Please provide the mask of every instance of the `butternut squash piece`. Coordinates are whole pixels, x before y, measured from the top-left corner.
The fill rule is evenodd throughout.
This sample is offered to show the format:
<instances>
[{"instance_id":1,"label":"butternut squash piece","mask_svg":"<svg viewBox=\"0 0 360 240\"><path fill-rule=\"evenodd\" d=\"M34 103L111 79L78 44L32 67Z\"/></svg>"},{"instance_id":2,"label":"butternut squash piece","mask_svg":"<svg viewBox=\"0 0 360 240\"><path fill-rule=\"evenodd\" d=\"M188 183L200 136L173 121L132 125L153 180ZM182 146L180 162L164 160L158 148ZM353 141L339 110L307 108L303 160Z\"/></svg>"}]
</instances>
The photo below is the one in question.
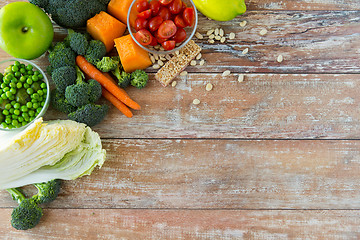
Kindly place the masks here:
<instances>
[{"instance_id":1,"label":"butternut squash piece","mask_svg":"<svg viewBox=\"0 0 360 240\"><path fill-rule=\"evenodd\" d=\"M107 13L103 11L91 18L87 20L87 28L86 26L87 31L94 39L102 41L106 47L107 52L109 52L113 49L114 45L114 39L121 37L124 33L126 29L126 25Z\"/></svg>"},{"instance_id":2,"label":"butternut squash piece","mask_svg":"<svg viewBox=\"0 0 360 240\"><path fill-rule=\"evenodd\" d=\"M129 35L123 36L114 40L115 42L115 46L117 50L120 57L121 63L126 73L127 72L132 72L136 70L137 69L144 69L152 65L148 52L137 45L133 39L132 39L130 33Z\"/></svg>"},{"instance_id":3,"label":"butternut squash piece","mask_svg":"<svg viewBox=\"0 0 360 240\"><path fill-rule=\"evenodd\" d=\"M127 24L127 17L128 11L132 2L132 0L111 0L108 5L107 10L107 12L114 16L115 17L122 22L126 24ZM135 7L134 7L132 13L131 11L130 20L130 26L134 27L134 24L138 13Z\"/></svg>"}]
</instances>

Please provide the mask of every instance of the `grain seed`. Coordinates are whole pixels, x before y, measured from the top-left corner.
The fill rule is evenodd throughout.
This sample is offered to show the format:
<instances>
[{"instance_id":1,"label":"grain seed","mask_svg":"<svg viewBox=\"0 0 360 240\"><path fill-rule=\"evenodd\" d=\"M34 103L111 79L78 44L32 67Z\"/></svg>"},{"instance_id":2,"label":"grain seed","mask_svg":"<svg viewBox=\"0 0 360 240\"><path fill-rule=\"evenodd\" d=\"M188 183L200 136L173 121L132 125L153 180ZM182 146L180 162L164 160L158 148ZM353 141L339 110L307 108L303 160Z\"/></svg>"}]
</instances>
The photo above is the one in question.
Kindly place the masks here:
<instances>
[{"instance_id":1,"label":"grain seed","mask_svg":"<svg viewBox=\"0 0 360 240\"><path fill-rule=\"evenodd\" d=\"M168 54L166 55L165 56L166 60L170 60L172 57Z\"/></svg>"},{"instance_id":2,"label":"grain seed","mask_svg":"<svg viewBox=\"0 0 360 240\"><path fill-rule=\"evenodd\" d=\"M215 30L213 29L209 30L208 30L206 34L208 36L209 36L213 33L214 33Z\"/></svg>"},{"instance_id":3,"label":"grain seed","mask_svg":"<svg viewBox=\"0 0 360 240\"><path fill-rule=\"evenodd\" d=\"M192 60L190 63L191 66L196 66L197 63L196 60Z\"/></svg>"},{"instance_id":4,"label":"grain seed","mask_svg":"<svg viewBox=\"0 0 360 240\"><path fill-rule=\"evenodd\" d=\"M214 33L213 35L212 33L210 36L209 34L209 39L214 39L215 37Z\"/></svg>"},{"instance_id":5,"label":"grain seed","mask_svg":"<svg viewBox=\"0 0 360 240\"><path fill-rule=\"evenodd\" d=\"M161 46L159 49L160 51L164 51L165 49Z\"/></svg>"},{"instance_id":6,"label":"grain seed","mask_svg":"<svg viewBox=\"0 0 360 240\"><path fill-rule=\"evenodd\" d=\"M159 50L160 49L160 45L156 45L155 47L154 45L154 49Z\"/></svg>"},{"instance_id":7,"label":"grain seed","mask_svg":"<svg viewBox=\"0 0 360 240\"><path fill-rule=\"evenodd\" d=\"M229 35L229 39L231 40L235 39L235 33L231 32Z\"/></svg>"},{"instance_id":8,"label":"grain seed","mask_svg":"<svg viewBox=\"0 0 360 240\"><path fill-rule=\"evenodd\" d=\"M196 56L196 60L200 60L202 56L202 54L200 53Z\"/></svg>"},{"instance_id":9,"label":"grain seed","mask_svg":"<svg viewBox=\"0 0 360 240\"><path fill-rule=\"evenodd\" d=\"M243 53L244 55L248 53L249 49L250 48L246 48L242 51L242 55Z\"/></svg>"},{"instance_id":10,"label":"grain seed","mask_svg":"<svg viewBox=\"0 0 360 240\"><path fill-rule=\"evenodd\" d=\"M220 42L223 43L227 40L226 39L225 37L221 37Z\"/></svg>"},{"instance_id":11,"label":"grain seed","mask_svg":"<svg viewBox=\"0 0 360 240\"><path fill-rule=\"evenodd\" d=\"M151 62L154 64L156 61L154 56L152 54L150 57Z\"/></svg>"},{"instance_id":12,"label":"grain seed","mask_svg":"<svg viewBox=\"0 0 360 240\"><path fill-rule=\"evenodd\" d=\"M171 85L173 86L171 87L175 87L177 84L176 80L175 82L174 80Z\"/></svg>"},{"instance_id":13,"label":"grain seed","mask_svg":"<svg viewBox=\"0 0 360 240\"><path fill-rule=\"evenodd\" d=\"M213 44L215 41L212 39L208 40L209 43Z\"/></svg>"},{"instance_id":14,"label":"grain seed","mask_svg":"<svg viewBox=\"0 0 360 240\"><path fill-rule=\"evenodd\" d=\"M230 75L231 74L230 70L227 70L222 73L222 77L225 77Z\"/></svg>"},{"instance_id":15,"label":"grain seed","mask_svg":"<svg viewBox=\"0 0 360 240\"><path fill-rule=\"evenodd\" d=\"M203 35L201 33L197 32L195 33L195 37L199 39L203 39Z\"/></svg>"},{"instance_id":16,"label":"grain seed","mask_svg":"<svg viewBox=\"0 0 360 240\"><path fill-rule=\"evenodd\" d=\"M154 56L155 60L159 60L159 55L155 54Z\"/></svg>"},{"instance_id":17,"label":"grain seed","mask_svg":"<svg viewBox=\"0 0 360 240\"><path fill-rule=\"evenodd\" d=\"M263 36L266 35L268 31L266 29L262 29L259 34Z\"/></svg>"},{"instance_id":18,"label":"grain seed","mask_svg":"<svg viewBox=\"0 0 360 240\"><path fill-rule=\"evenodd\" d=\"M277 58L277 62L281 63L283 60L283 56L281 55L280 54Z\"/></svg>"},{"instance_id":19,"label":"grain seed","mask_svg":"<svg viewBox=\"0 0 360 240\"><path fill-rule=\"evenodd\" d=\"M198 99L194 99L193 102L194 105L196 105L200 104L200 100Z\"/></svg>"},{"instance_id":20,"label":"grain seed","mask_svg":"<svg viewBox=\"0 0 360 240\"><path fill-rule=\"evenodd\" d=\"M215 40L220 40L221 38L221 36L217 35L215 36Z\"/></svg>"},{"instance_id":21,"label":"grain seed","mask_svg":"<svg viewBox=\"0 0 360 240\"><path fill-rule=\"evenodd\" d=\"M156 62L160 65L158 66L163 66L164 64L165 63L161 60L159 60Z\"/></svg>"},{"instance_id":22,"label":"grain seed","mask_svg":"<svg viewBox=\"0 0 360 240\"><path fill-rule=\"evenodd\" d=\"M245 27L247 23L247 21L243 20L245 21L240 22L240 26L243 27Z\"/></svg>"},{"instance_id":23,"label":"grain seed","mask_svg":"<svg viewBox=\"0 0 360 240\"><path fill-rule=\"evenodd\" d=\"M182 71L180 74L180 76L186 76L188 74L187 71Z\"/></svg>"},{"instance_id":24,"label":"grain seed","mask_svg":"<svg viewBox=\"0 0 360 240\"><path fill-rule=\"evenodd\" d=\"M205 60L203 58L201 61L200 59L199 65L203 66L205 62Z\"/></svg>"},{"instance_id":25,"label":"grain seed","mask_svg":"<svg viewBox=\"0 0 360 240\"><path fill-rule=\"evenodd\" d=\"M223 29L219 29L219 34L221 37L224 36L224 30Z\"/></svg>"},{"instance_id":26,"label":"grain seed","mask_svg":"<svg viewBox=\"0 0 360 240\"><path fill-rule=\"evenodd\" d=\"M244 74L239 74L238 78L238 82L243 82L245 77Z\"/></svg>"},{"instance_id":27,"label":"grain seed","mask_svg":"<svg viewBox=\"0 0 360 240\"><path fill-rule=\"evenodd\" d=\"M216 28L214 32L215 36L218 36L220 31L219 28Z\"/></svg>"},{"instance_id":28,"label":"grain seed","mask_svg":"<svg viewBox=\"0 0 360 240\"><path fill-rule=\"evenodd\" d=\"M160 67L160 65L159 64L155 64L151 67L153 67L153 69L159 69Z\"/></svg>"},{"instance_id":29,"label":"grain seed","mask_svg":"<svg viewBox=\"0 0 360 240\"><path fill-rule=\"evenodd\" d=\"M160 60L165 61L166 60L165 55L160 55L159 58Z\"/></svg>"},{"instance_id":30,"label":"grain seed","mask_svg":"<svg viewBox=\"0 0 360 240\"><path fill-rule=\"evenodd\" d=\"M211 91L213 89L213 85L210 83L209 82L206 86L206 91Z\"/></svg>"}]
</instances>

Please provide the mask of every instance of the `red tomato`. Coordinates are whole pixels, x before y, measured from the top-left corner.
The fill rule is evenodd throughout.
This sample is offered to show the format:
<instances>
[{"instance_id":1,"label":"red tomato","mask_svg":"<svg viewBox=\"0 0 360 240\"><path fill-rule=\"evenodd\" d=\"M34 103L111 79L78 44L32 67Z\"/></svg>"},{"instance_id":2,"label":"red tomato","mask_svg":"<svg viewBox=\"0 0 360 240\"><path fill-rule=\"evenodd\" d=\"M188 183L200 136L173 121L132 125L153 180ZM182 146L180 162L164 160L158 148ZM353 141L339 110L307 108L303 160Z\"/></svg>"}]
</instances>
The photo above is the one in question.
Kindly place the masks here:
<instances>
[{"instance_id":1,"label":"red tomato","mask_svg":"<svg viewBox=\"0 0 360 240\"><path fill-rule=\"evenodd\" d=\"M162 23L163 21L164 20L160 17L162 16L157 16L152 18L151 18L149 22L149 30L153 32L157 30Z\"/></svg>"},{"instance_id":2,"label":"red tomato","mask_svg":"<svg viewBox=\"0 0 360 240\"><path fill-rule=\"evenodd\" d=\"M187 25L184 20L181 14L180 14L176 16L174 20L175 25L178 27L183 28L187 27Z\"/></svg>"},{"instance_id":3,"label":"red tomato","mask_svg":"<svg viewBox=\"0 0 360 240\"><path fill-rule=\"evenodd\" d=\"M181 12L187 8L186 4L183 2L182 3L182 7Z\"/></svg>"},{"instance_id":4,"label":"red tomato","mask_svg":"<svg viewBox=\"0 0 360 240\"><path fill-rule=\"evenodd\" d=\"M186 8L183 12L183 18L185 22L188 26L192 26L194 23L195 17L195 13L193 8L187 7L189 8Z\"/></svg>"},{"instance_id":5,"label":"red tomato","mask_svg":"<svg viewBox=\"0 0 360 240\"><path fill-rule=\"evenodd\" d=\"M155 16L157 15L160 9L160 2L157 0L153 0L148 4L150 4L150 8L152 11L152 15Z\"/></svg>"},{"instance_id":6,"label":"red tomato","mask_svg":"<svg viewBox=\"0 0 360 240\"><path fill-rule=\"evenodd\" d=\"M158 33L160 37L165 39L170 38L175 35L176 31L177 31L177 27L176 26L172 20L166 20L159 26Z\"/></svg>"},{"instance_id":7,"label":"red tomato","mask_svg":"<svg viewBox=\"0 0 360 240\"><path fill-rule=\"evenodd\" d=\"M135 21L135 25L134 27L136 31L140 31L139 30L148 28L148 20L146 19L141 18L137 18Z\"/></svg>"},{"instance_id":8,"label":"red tomato","mask_svg":"<svg viewBox=\"0 0 360 240\"><path fill-rule=\"evenodd\" d=\"M173 0L171 4L169 4L169 9L172 14L176 14L180 13L181 9L182 11L182 5L183 7L182 2L183 4L182 0Z\"/></svg>"},{"instance_id":9,"label":"red tomato","mask_svg":"<svg viewBox=\"0 0 360 240\"><path fill-rule=\"evenodd\" d=\"M148 45L153 46L159 45L158 44L158 42L156 37L153 37L151 43Z\"/></svg>"},{"instance_id":10,"label":"red tomato","mask_svg":"<svg viewBox=\"0 0 360 240\"><path fill-rule=\"evenodd\" d=\"M158 32L157 30L154 34L154 35L157 40L157 42L161 44L162 43L168 40L168 39L161 38L158 33Z\"/></svg>"},{"instance_id":11,"label":"red tomato","mask_svg":"<svg viewBox=\"0 0 360 240\"><path fill-rule=\"evenodd\" d=\"M136 4L136 8L138 12L142 12L150 8L150 5L147 0L138 0Z\"/></svg>"},{"instance_id":12,"label":"red tomato","mask_svg":"<svg viewBox=\"0 0 360 240\"><path fill-rule=\"evenodd\" d=\"M159 0L162 5L166 5L170 4L173 0Z\"/></svg>"},{"instance_id":13,"label":"red tomato","mask_svg":"<svg viewBox=\"0 0 360 240\"><path fill-rule=\"evenodd\" d=\"M173 39L176 43L180 43L184 41L185 40L187 35L186 32L183 28L179 28L176 33L171 39L172 41Z\"/></svg>"},{"instance_id":14,"label":"red tomato","mask_svg":"<svg viewBox=\"0 0 360 240\"><path fill-rule=\"evenodd\" d=\"M171 19L172 15L171 17L171 13L169 9L165 7L161 7L158 13L159 17L160 15L164 21L167 20Z\"/></svg>"},{"instance_id":15,"label":"red tomato","mask_svg":"<svg viewBox=\"0 0 360 240\"><path fill-rule=\"evenodd\" d=\"M174 40L169 40L167 41L166 41L161 44L164 49L164 50L168 51L174 49L176 44Z\"/></svg>"},{"instance_id":16,"label":"red tomato","mask_svg":"<svg viewBox=\"0 0 360 240\"><path fill-rule=\"evenodd\" d=\"M150 17L152 12L151 9L150 9L143 11L138 14L137 15L138 18L142 18L146 19Z\"/></svg>"},{"instance_id":17,"label":"red tomato","mask_svg":"<svg viewBox=\"0 0 360 240\"><path fill-rule=\"evenodd\" d=\"M153 37L149 31L145 29L140 29L142 30L137 31L135 35L136 40L141 44L144 45L149 45L152 41Z\"/></svg>"}]
</instances>

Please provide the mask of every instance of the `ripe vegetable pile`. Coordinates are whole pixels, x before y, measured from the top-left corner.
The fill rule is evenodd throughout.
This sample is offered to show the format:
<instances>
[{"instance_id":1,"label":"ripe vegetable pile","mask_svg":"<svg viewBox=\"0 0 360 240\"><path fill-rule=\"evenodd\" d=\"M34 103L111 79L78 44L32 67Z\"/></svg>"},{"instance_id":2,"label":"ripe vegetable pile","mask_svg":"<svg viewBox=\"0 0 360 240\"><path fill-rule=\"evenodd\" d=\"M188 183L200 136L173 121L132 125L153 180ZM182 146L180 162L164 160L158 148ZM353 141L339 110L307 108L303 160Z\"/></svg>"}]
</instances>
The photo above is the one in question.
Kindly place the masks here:
<instances>
[{"instance_id":1,"label":"ripe vegetable pile","mask_svg":"<svg viewBox=\"0 0 360 240\"><path fill-rule=\"evenodd\" d=\"M40 72L34 69L32 65L26 65L16 60L13 64L6 68L4 74L0 74L0 110L1 108L0 117L0 123L3 128L9 128L7 129L18 128L24 126L33 120L41 111L45 104L47 93L47 84L43 81L44 77Z\"/></svg>"}]
</instances>

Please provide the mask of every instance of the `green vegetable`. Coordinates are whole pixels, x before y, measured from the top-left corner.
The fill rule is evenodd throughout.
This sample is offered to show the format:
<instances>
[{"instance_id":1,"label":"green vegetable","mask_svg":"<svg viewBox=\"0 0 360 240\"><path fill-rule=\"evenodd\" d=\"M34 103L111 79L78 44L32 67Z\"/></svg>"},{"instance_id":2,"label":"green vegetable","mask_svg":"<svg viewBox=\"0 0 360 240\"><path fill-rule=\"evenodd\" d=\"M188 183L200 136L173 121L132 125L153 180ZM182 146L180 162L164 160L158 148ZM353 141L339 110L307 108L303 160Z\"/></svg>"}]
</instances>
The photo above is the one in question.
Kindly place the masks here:
<instances>
[{"instance_id":1,"label":"green vegetable","mask_svg":"<svg viewBox=\"0 0 360 240\"><path fill-rule=\"evenodd\" d=\"M65 91L65 97L68 102L72 105L76 107L81 107L89 103L93 103L99 99L102 93L101 85L96 81L94 80L90 80L87 82L84 81L84 75L78 67L76 67L77 71L77 75L76 84L68 86Z\"/></svg>"},{"instance_id":2,"label":"green vegetable","mask_svg":"<svg viewBox=\"0 0 360 240\"><path fill-rule=\"evenodd\" d=\"M85 56L86 60L94 65L103 58L106 54L106 48L104 44L99 40L91 40L87 49Z\"/></svg>"},{"instance_id":3,"label":"green vegetable","mask_svg":"<svg viewBox=\"0 0 360 240\"><path fill-rule=\"evenodd\" d=\"M66 45L62 42L56 45L52 51L51 49L49 54L48 59L52 69L56 69L60 67L67 66L75 66L75 60L76 56L74 52L70 47L66 47Z\"/></svg>"},{"instance_id":4,"label":"green vegetable","mask_svg":"<svg viewBox=\"0 0 360 240\"><path fill-rule=\"evenodd\" d=\"M58 90L57 89L53 89L50 96L51 96L51 103L52 107L61 112L68 114L71 112L76 111L77 108L73 106L69 103L65 97L65 95Z\"/></svg>"},{"instance_id":5,"label":"green vegetable","mask_svg":"<svg viewBox=\"0 0 360 240\"><path fill-rule=\"evenodd\" d=\"M11 189L7 189L7 190L11 195L13 199L19 203L19 206L14 209L11 215L12 219L11 220L11 224L15 229L20 230L25 230L30 229L36 226L39 222L43 214L41 207L39 207L33 199L27 199L21 191L20 189L16 188L9 188Z\"/></svg>"},{"instance_id":6,"label":"green vegetable","mask_svg":"<svg viewBox=\"0 0 360 240\"><path fill-rule=\"evenodd\" d=\"M106 115L109 107L106 105L100 105L92 104L90 103L78 109L74 112L68 114L68 118L77 122L84 123L91 127L96 125L102 121Z\"/></svg>"},{"instance_id":7,"label":"green vegetable","mask_svg":"<svg viewBox=\"0 0 360 240\"><path fill-rule=\"evenodd\" d=\"M101 59L101 60L96 63L96 67L101 71L104 72L108 72L114 70L119 66L120 58L118 56L112 57L108 57L106 56Z\"/></svg>"},{"instance_id":8,"label":"green vegetable","mask_svg":"<svg viewBox=\"0 0 360 240\"><path fill-rule=\"evenodd\" d=\"M4 142L0 149L0 189L15 188L35 183L46 182L55 179L72 180L85 175L90 175L97 165L101 168L106 156L106 151L102 148L100 136L84 124L69 120L60 120L44 122L39 118L25 130Z\"/></svg>"},{"instance_id":9,"label":"green vegetable","mask_svg":"<svg viewBox=\"0 0 360 240\"><path fill-rule=\"evenodd\" d=\"M38 189L38 193L36 195L32 196L32 198L37 204L48 203L54 201L57 197L61 187L61 180L57 179L56 179L45 182L32 184Z\"/></svg>"},{"instance_id":10,"label":"green vegetable","mask_svg":"<svg viewBox=\"0 0 360 240\"><path fill-rule=\"evenodd\" d=\"M29 2L34 4L44 9L46 13L50 14L52 19L58 24L63 27L68 28L80 28L86 26L86 21L101 11L107 11L107 0L29 0Z\"/></svg>"},{"instance_id":11,"label":"green vegetable","mask_svg":"<svg viewBox=\"0 0 360 240\"><path fill-rule=\"evenodd\" d=\"M246 12L246 8L245 1L243 0L220 0L222 1L214 0L193 0L194 3L197 9L206 16L214 20L221 21L227 21L231 20L237 16Z\"/></svg>"},{"instance_id":12,"label":"green vegetable","mask_svg":"<svg viewBox=\"0 0 360 240\"><path fill-rule=\"evenodd\" d=\"M75 32L74 30L70 29L68 31L68 35L65 40L69 42L69 45L74 52L79 55L85 55L87 49L89 45L89 43L86 35L79 32Z\"/></svg>"},{"instance_id":13,"label":"green vegetable","mask_svg":"<svg viewBox=\"0 0 360 240\"><path fill-rule=\"evenodd\" d=\"M143 88L147 85L149 77L148 77L147 73L143 70L138 69L131 73L131 85L139 89L141 89Z\"/></svg>"},{"instance_id":14,"label":"green vegetable","mask_svg":"<svg viewBox=\"0 0 360 240\"><path fill-rule=\"evenodd\" d=\"M52 79L58 91L64 94L67 87L76 83L77 75L77 71L75 67L76 66L65 66L55 69L52 73Z\"/></svg>"}]
</instances>

